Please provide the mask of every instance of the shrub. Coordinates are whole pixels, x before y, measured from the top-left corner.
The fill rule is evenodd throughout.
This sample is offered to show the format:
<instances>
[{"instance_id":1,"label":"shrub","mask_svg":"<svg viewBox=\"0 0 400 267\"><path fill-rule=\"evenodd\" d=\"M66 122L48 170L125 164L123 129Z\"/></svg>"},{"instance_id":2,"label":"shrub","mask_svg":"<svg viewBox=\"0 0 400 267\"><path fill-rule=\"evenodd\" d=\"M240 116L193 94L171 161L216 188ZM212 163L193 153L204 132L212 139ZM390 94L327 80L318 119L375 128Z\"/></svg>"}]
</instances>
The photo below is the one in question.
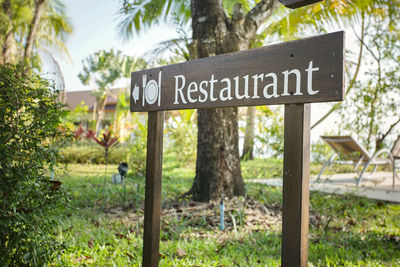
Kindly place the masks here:
<instances>
[{"instance_id":1,"label":"shrub","mask_svg":"<svg viewBox=\"0 0 400 267\"><path fill-rule=\"evenodd\" d=\"M92 144L88 144L74 145L67 147L61 150L61 157L59 160L60 163L64 163L93 164L106 164L104 149L93 142ZM118 164L121 162L127 162L130 150L128 146L125 146L120 144L109 152L108 159L109 164Z\"/></svg>"},{"instance_id":2,"label":"shrub","mask_svg":"<svg viewBox=\"0 0 400 267\"><path fill-rule=\"evenodd\" d=\"M136 113L133 113L132 116L135 123L135 126L133 130L133 135L132 133L129 148L130 148L129 159L129 168L132 173L133 171L134 176L144 177L145 173L146 162L147 140L147 123L141 121L140 115Z\"/></svg>"},{"instance_id":3,"label":"shrub","mask_svg":"<svg viewBox=\"0 0 400 267\"><path fill-rule=\"evenodd\" d=\"M49 180L49 170L55 170L59 147L66 142L66 133L62 131L60 125L64 112L61 104L57 102L57 95L50 84L35 74L27 76L21 66L16 66L8 65L0 65L0 208L0 261L3 266L40 266L45 264L60 251L60 245L52 232L57 224L57 218L53 216L54 210L66 203L68 199L67 193L59 182Z\"/></svg>"},{"instance_id":4,"label":"shrub","mask_svg":"<svg viewBox=\"0 0 400 267\"><path fill-rule=\"evenodd\" d=\"M332 155L332 151L331 151L330 147L321 140L319 140L311 144L311 161L313 162L322 164L325 163L329 156Z\"/></svg>"},{"instance_id":5,"label":"shrub","mask_svg":"<svg viewBox=\"0 0 400 267\"><path fill-rule=\"evenodd\" d=\"M197 125L196 120L197 114L196 110L190 109L192 110L179 110L176 115L172 114L166 121L165 126L165 152L170 153L176 154L177 158L184 164L192 162L195 162L197 149Z\"/></svg>"}]
</instances>

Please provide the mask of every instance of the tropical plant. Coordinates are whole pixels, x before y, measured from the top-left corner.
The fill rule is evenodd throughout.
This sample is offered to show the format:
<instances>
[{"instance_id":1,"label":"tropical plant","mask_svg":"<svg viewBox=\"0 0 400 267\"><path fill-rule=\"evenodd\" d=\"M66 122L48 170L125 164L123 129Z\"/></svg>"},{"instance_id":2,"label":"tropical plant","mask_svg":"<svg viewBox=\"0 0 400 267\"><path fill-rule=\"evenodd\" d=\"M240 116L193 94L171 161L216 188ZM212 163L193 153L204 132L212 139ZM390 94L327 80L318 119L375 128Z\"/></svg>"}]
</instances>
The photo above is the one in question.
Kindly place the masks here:
<instances>
[{"instance_id":1,"label":"tropical plant","mask_svg":"<svg viewBox=\"0 0 400 267\"><path fill-rule=\"evenodd\" d=\"M259 106L257 109L258 113L257 115L258 133L255 137L262 145L261 151L263 151L264 155L271 155L278 158L283 156L283 127L284 121L283 114L283 110L281 106L272 107L266 106Z\"/></svg>"},{"instance_id":2,"label":"tropical plant","mask_svg":"<svg viewBox=\"0 0 400 267\"><path fill-rule=\"evenodd\" d=\"M60 147L66 144L69 134L59 126L66 114L61 105L57 100L57 95L49 83L36 75L30 76L25 75L26 71L19 65L7 65L0 65L0 227L0 261L2 266L43 266L62 251L62 247L53 233L59 223L58 218L53 215L54 211L60 207L65 206L68 200L68 194L60 182L51 180L50 173L57 170L57 162Z\"/></svg>"},{"instance_id":3,"label":"tropical plant","mask_svg":"<svg viewBox=\"0 0 400 267\"><path fill-rule=\"evenodd\" d=\"M81 139L84 134L85 131L84 130L81 125L80 127L79 125L78 129L77 129L73 132L73 136L75 140L75 142L77 142Z\"/></svg>"},{"instance_id":4,"label":"tropical plant","mask_svg":"<svg viewBox=\"0 0 400 267\"><path fill-rule=\"evenodd\" d=\"M101 50L87 57L83 62L83 70L79 73L78 77L84 85L89 85L92 81L96 85L97 89L93 91L96 101L93 111L94 122L96 122L94 129L97 134L100 129L101 122L103 118L105 105L112 86L120 79L125 77L129 77L132 71L145 68L147 64L143 59L136 59L123 55L121 51L116 51L112 49L108 51ZM97 119L95 118L95 114L97 114Z\"/></svg>"},{"instance_id":5,"label":"tropical plant","mask_svg":"<svg viewBox=\"0 0 400 267\"><path fill-rule=\"evenodd\" d=\"M74 127L71 125L75 125L82 121L88 111L88 107L83 100L82 102L77 105L74 109L70 111L66 119L66 123L70 126L70 128Z\"/></svg>"},{"instance_id":6,"label":"tropical plant","mask_svg":"<svg viewBox=\"0 0 400 267\"><path fill-rule=\"evenodd\" d=\"M93 130L89 129L90 130L86 131L85 136L89 141L90 142L95 136L95 132Z\"/></svg>"},{"instance_id":7,"label":"tropical plant","mask_svg":"<svg viewBox=\"0 0 400 267\"><path fill-rule=\"evenodd\" d=\"M145 173L146 162L147 142L147 126L145 116L138 113L132 113L132 117L133 125L131 137L130 142L129 164L130 170L132 170L135 176L140 177L144 177Z\"/></svg>"},{"instance_id":8,"label":"tropical plant","mask_svg":"<svg viewBox=\"0 0 400 267\"><path fill-rule=\"evenodd\" d=\"M40 68L40 60L39 51L49 54L53 60L48 48L52 47L62 51L68 55L67 49L64 44L66 36L72 32L72 28L68 18L65 14L65 5L59 0L2 0L0 3L0 21L2 21L0 28L0 61L9 63L24 62L36 68Z\"/></svg>"},{"instance_id":9,"label":"tropical plant","mask_svg":"<svg viewBox=\"0 0 400 267\"><path fill-rule=\"evenodd\" d=\"M96 142L98 144L103 148L105 153L106 165L108 165L108 157L110 149L118 144L118 137L113 135L113 132L109 130L106 130L99 138L95 136L93 136L93 138Z\"/></svg>"},{"instance_id":10,"label":"tropical plant","mask_svg":"<svg viewBox=\"0 0 400 267\"><path fill-rule=\"evenodd\" d=\"M251 48L252 41L256 39L258 30L261 26L273 13L276 1L272 0L252 1L227 1L196 0L190 2L186 0L177 1L167 0L139 1L125 0L119 14L121 21L119 25L121 35L128 39L147 27L161 23L172 23L174 18L179 18L180 21L192 21L192 36L189 50L191 59L199 58ZM244 195L245 191L243 180L241 176L238 142L237 108L226 108L222 109L206 109L198 111L198 135L196 176L190 193L194 199L205 201L219 198L222 192L228 197L235 195ZM229 158L229 164L225 163Z\"/></svg>"},{"instance_id":11,"label":"tropical plant","mask_svg":"<svg viewBox=\"0 0 400 267\"><path fill-rule=\"evenodd\" d=\"M196 151L196 134L197 130L196 119L196 110L180 110L180 111L172 113L166 121L165 131L166 133L166 146L167 151L174 153L178 153L177 156L181 159L183 163L194 162Z\"/></svg>"}]
</instances>

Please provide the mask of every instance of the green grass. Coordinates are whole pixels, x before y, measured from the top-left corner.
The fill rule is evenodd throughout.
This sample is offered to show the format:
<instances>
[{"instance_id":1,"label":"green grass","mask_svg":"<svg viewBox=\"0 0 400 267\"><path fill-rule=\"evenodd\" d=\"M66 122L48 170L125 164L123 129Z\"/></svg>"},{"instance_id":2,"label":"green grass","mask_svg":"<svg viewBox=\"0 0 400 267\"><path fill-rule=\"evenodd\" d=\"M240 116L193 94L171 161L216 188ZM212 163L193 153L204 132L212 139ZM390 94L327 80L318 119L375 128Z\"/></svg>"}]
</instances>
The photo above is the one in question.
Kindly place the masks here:
<instances>
[{"instance_id":1,"label":"green grass","mask_svg":"<svg viewBox=\"0 0 400 267\"><path fill-rule=\"evenodd\" d=\"M265 217L276 221L268 222L263 219L257 224L249 226L250 215L243 216L237 203L246 200L240 199L232 203L226 219L233 218L237 226L227 225L226 231L220 231L217 225L209 222L210 218L219 216L217 205L200 209L205 215L192 214L185 212L192 207L181 203L182 213L172 207L175 199L189 189L194 175L194 164L177 162L174 156L166 155L164 159L162 189L163 209L160 250L160 266L280 266L281 226L279 217L282 200L281 188L247 183L247 203L266 207L272 213ZM72 196L70 207L60 211L62 218L61 226L54 232L66 245L61 257L52 263L57 266L141 266L143 222L144 178L130 175L126 180L125 194L123 186L106 183L103 187L105 165L69 165L69 175L61 179L64 185L70 188ZM309 266L400 266L400 205L347 195L343 196L311 192L309 247ZM244 179L281 177L282 161L277 159L262 160L258 159L241 164ZM109 165L107 174L115 173L117 165ZM315 172L320 166L314 166ZM192 204L198 207L202 204Z\"/></svg>"}]
</instances>

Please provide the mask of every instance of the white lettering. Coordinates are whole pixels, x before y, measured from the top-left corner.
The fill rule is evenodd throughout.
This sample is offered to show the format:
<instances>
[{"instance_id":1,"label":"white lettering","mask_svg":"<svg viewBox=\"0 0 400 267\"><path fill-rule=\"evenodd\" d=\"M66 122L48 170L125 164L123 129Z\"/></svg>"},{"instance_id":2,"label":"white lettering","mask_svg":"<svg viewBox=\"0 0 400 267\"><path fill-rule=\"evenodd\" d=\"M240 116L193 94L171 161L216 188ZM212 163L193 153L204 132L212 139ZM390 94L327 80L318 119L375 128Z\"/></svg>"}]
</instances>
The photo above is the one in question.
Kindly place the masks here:
<instances>
[{"instance_id":1,"label":"white lettering","mask_svg":"<svg viewBox=\"0 0 400 267\"><path fill-rule=\"evenodd\" d=\"M215 74L212 73L209 80L195 81L189 81L186 87L186 78L183 74L175 76L175 102L172 104L187 104L199 102L204 103L204 102L227 101L235 99L239 100L244 99L258 99L262 97L266 99L278 98L281 96L299 96L303 95L301 88L301 73L299 69L290 69L282 72L283 76L283 94L278 94L278 77L276 73L272 72L266 74L262 73L253 75L237 76L230 78L227 77L220 80L215 79ZM307 91L308 95L316 95L320 90L313 90L313 72L317 72L321 68L313 66L313 61L309 61L309 66L304 70L307 74ZM253 80L253 92L249 92L249 88L250 76ZM289 88L291 85L296 88ZM263 89L258 87L262 85ZM263 91L258 92L259 89Z\"/></svg>"},{"instance_id":2,"label":"white lettering","mask_svg":"<svg viewBox=\"0 0 400 267\"><path fill-rule=\"evenodd\" d=\"M289 72L288 70L282 72L284 75L284 91L282 95L283 96L288 96L290 95L288 91L288 78L289 74L295 74L296 76L296 93L293 94L296 95L303 95L300 90L301 74L299 70L298 69L294 69Z\"/></svg>"},{"instance_id":3,"label":"white lettering","mask_svg":"<svg viewBox=\"0 0 400 267\"><path fill-rule=\"evenodd\" d=\"M267 73L269 74L265 75L265 78L271 77L273 80L273 82L265 86L263 92L264 97L268 99L274 97L274 98L278 98L279 96L277 92L277 75L274 73ZM271 86L272 88L272 94L268 94L268 90Z\"/></svg>"},{"instance_id":4,"label":"white lettering","mask_svg":"<svg viewBox=\"0 0 400 267\"><path fill-rule=\"evenodd\" d=\"M313 95L318 93L319 91L320 90L315 90L315 92L312 88L312 72L315 71L319 71L319 68L313 68L313 61L310 61L309 66L306 70L308 72L307 83L307 91L309 95Z\"/></svg>"},{"instance_id":5,"label":"white lettering","mask_svg":"<svg viewBox=\"0 0 400 267\"><path fill-rule=\"evenodd\" d=\"M257 93L258 89L258 81L260 78L262 82L263 80L264 74L258 74L260 75L256 75L252 76L254 81L254 86L253 97L251 98L260 98Z\"/></svg>"},{"instance_id":6,"label":"white lettering","mask_svg":"<svg viewBox=\"0 0 400 267\"><path fill-rule=\"evenodd\" d=\"M210 99L211 101L215 101L218 99L213 96L214 83L218 82L219 81L214 79L214 74L211 75L210 84Z\"/></svg>"},{"instance_id":7,"label":"white lettering","mask_svg":"<svg viewBox=\"0 0 400 267\"><path fill-rule=\"evenodd\" d=\"M192 99L191 94L193 92L198 92L198 87L196 83L197 82L191 82L188 87L187 92L187 96L188 100L190 103L194 103L197 102L197 99Z\"/></svg>"},{"instance_id":8,"label":"white lettering","mask_svg":"<svg viewBox=\"0 0 400 267\"><path fill-rule=\"evenodd\" d=\"M178 97L178 93L179 93L182 100L182 103L186 104L187 102L185 101L184 96L182 91L185 85L186 81L185 82L185 77L182 75L177 75L179 76L174 76L175 78L175 102L172 104L179 104ZM179 89L178 86L178 79L181 79L182 83L182 85Z\"/></svg>"},{"instance_id":9,"label":"white lettering","mask_svg":"<svg viewBox=\"0 0 400 267\"><path fill-rule=\"evenodd\" d=\"M204 94L204 98L203 100L200 96L199 98L199 102L205 102L207 100L208 96L208 92L203 88L203 84L205 84L205 86L208 86L208 81L202 81L200 84L199 88L201 93L202 93L203 96Z\"/></svg>"},{"instance_id":10,"label":"white lettering","mask_svg":"<svg viewBox=\"0 0 400 267\"><path fill-rule=\"evenodd\" d=\"M250 96L248 94L248 81L249 75L247 75L243 77L245 80L245 90L244 95L240 95L239 92L239 76L234 77L235 83L235 95L236 99L238 99L249 98Z\"/></svg>"},{"instance_id":11,"label":"white lettering","mask_svg":"<svg viewBox=\"0 0 400 267\"><path fill-rule=\"evenodd\" d=\"M231 83L230 79L226 78L225 78L221 80L221 84L223 82L225 82L227 86L222 89L221 89L220 93L220 97L221 101L231 100L233 99L231 95ZM224 96L224 92L228 93L226 94L228 95Z\"/></svg>"}]
</instances>

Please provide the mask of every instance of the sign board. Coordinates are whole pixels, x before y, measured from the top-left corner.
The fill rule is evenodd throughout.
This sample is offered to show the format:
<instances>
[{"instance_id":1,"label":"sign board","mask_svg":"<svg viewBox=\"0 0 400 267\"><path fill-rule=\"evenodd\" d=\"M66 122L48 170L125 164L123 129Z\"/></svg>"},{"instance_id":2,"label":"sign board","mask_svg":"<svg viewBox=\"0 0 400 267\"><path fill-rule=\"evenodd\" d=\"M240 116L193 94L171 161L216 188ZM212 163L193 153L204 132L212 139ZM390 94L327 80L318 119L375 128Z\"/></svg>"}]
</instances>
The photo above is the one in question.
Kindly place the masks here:
<instances>
[{"instance_id":1,"label":"sign board","mask_svg":"<svg viewBox=\"0 0 400 267\"><path fill-rule=\"evenodd\" d=\"M135 72L131 76L131 95L130 108L132 112L191 109L223 107L286 104L337 101L343 100L344 95L343 86L343 51L344 31L328 34L234 53L226 54Z\"/></svg>"},{"instance_id":2,"label":"sign board","mask_svg":"<svg viewBox=\"0 0 400 267\"><path fill-rule=\"evenodd\" d=\"M322 1L320 0L279 0L285 7L292 8L298 8L307 5L311 4Z\"/></svg>"},{"instance_id":3,"label":"sign board","mask_svg":"<svg viewBox=\"0 0 400 267\"><path fill-rule=\"evenodd\" d=\"M310 103L315 102L340 101L344 98L343 76L344 64L344 31L328 34L235 53L221 55L137 72L132 73L130 108L132 112L148 112L148 138L147 145L145 213L143 243L143 267L158 267L159 253L163 136L164 110L189 109L261 105L285 104L284 129L283 201L282 216L282 244L281 257L282 266L307 266L308 246L310 147ZM289 3L299 2L310 3L314 1L288 1L282 1Z\"/></svg>"}]
</instances>

